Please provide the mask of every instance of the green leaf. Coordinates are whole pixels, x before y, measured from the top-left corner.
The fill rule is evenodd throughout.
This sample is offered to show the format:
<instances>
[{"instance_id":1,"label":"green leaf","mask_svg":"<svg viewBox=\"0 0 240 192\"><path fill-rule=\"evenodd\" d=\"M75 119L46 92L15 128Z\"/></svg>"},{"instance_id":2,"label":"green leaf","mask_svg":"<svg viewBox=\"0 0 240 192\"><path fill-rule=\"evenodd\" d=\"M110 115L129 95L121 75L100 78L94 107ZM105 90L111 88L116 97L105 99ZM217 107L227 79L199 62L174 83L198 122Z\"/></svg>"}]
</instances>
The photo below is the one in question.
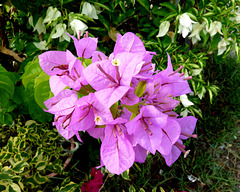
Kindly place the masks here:
<instances>
[{"instance_id":1,"label":"green leaf","mask_svg":"<svg viewBox=\"0 0 240 192\"><path fill-rule=\"evenodd\" d=\"M110 110L113 116L113 118L116 118L117 116L118 102L114 103L111 107Z\"/></svg>"},{"instance_id":2,"label":"green leaf","mask_svg":"<svg viewBox=\"0 0 240 192\"><path fill-rule=\"evenodd\" d=\"M48 181L48 177L46 176L42 176L38 173L36 173L33 178L38 184L42 184Z\"/></svg>"},{"instance_id":3,"label":"green leaf","mask_svg":"<svg viewBox=\"0 0 240 192\"><path fill-rule=\"evenodd\" d=\"M165 192L165 190L161 187L160 186L160 191L163 192Z\"/></svg>"},{"instance_id":4,"label":"green leaf","mask_svg":"<svg viewBox=\"0 0 240 192\"><path fill-rule=\"evenodd\" d=\"M153 190L152 188L152 192L157 192L157 188L156 186Z\"/></svg>"},{"instance_id":5,"label":"green leaf","mask_svg":"<svg viewBox=\"0 0 240 192\"><path fill-rule=\"evenodd\" d=\"M175 12L174 12L167 14L160 22L160 23L166 20L168 20L172 18L177 16L177 13Z\"/></svg>"},{"instance_id":6,"label":"green leaf","mask_svg":"<svg viewBox=\"0 0 240 192\"><path fill-rule=\"evenodd\" d=\"M149 1L148 0L137 0L148 12L149 10L149 6L150 8Z\"/></svg>"},{"instance_id":7,"label":"green leaf","mask_svg":"<svg viewBox=\"0 0 240 192\"><path fill-rule=\"evenodd\" d=\"M37 78L35 79L34 86L34 97L38 105L42 108L43 108L47 109L44 104L43 102L47 100L53 96L53 92L52 94L49 84L49 78L51 77L44 72L41 72Z\"/></svg>"},{"instance_id":8,"label":"green leaf","mask_svg":"<svg viewBox=\"0 0 240 192\"><path fill-rule=\"evenodd\" d=\"M99 14L98 17L99 19L103 24L108 31L110 31L110 27L109 22L106 18Z\"/></svg>"},{"instance_id":9,"label":"green leaf","mask_svg":"<svg viewBox=\"0 0 240 192\"><path fill-rule=\"evenodd\" d=\"M130 121L135 118L138 114L134 113L133 112L130 118Z\"/></svg>"},{"instance_id":10,"label":"green leaf","mask_svg":"<svg viewBox=\"0 0 240 192\"><path fill-rule=\"evenodd\" d=\"M12 171L16 173L22 173L23 172L25 167L29 167L30 166L27 162L21 161L18 162L13 165Z\"/></svg>"},{"instance_id":11,"label":"green leaf","mask_svg":"<svg viewBox=\"0 0 240 192\"><path fill-rule=\"evenodd\" d=\"M224 37L224 38L227 42L228 35L228 32L226 26L224 25L223 24L222 29Z\"/></svg>"},{"instance_id":12,"label":"green leaf","mask_svg":"<svg viewBox=\"0 0 240 192\"><path fill-rule=\"evenodd\" d=\"M152 13L159 16L164 16L168 14L169 12L170 11L166 8L160 8L159 10L158 6L154 6L152 10Z\"/></svg>"},{"instance_id":13,"label":"green leaf","mask_svg":"<svg viewBox=\"0 0 240 192\"><path fill-rule=\"evenodd\" d=\"M127 105L123 105L123 107L124 107L129 111L132 113L138 114L139 112L139 104L136 104L131 106Z\"/></svg>"},{"instance_id":14,"label":"green leaf","mask_svg":"<svg viewBox=\"0 0 240 192\"><path fill-rule=\"evenodd\" d=\"M122 173L121 174L122 177L126 180L130 180L129 175L129 169L127 170Z\"/></svg>"},{"instance_id":15,"label":"green leaf","mask_svg":"<svg viewBox=\"0 0 240 192\"><path fill-rule=\"evenodd\" d=\"M60 191L58 192L74 192L79 186L79 185L73 182L68 183L66 186L60 188Z\"/></svg>"},{"instance_id":16,"label":"green leaf","mask_svg":"<svg viewBox=\"0 0 240 192\"><path fill-rule=\"evenodd\" d=\"M12 115L8 113L3 114L3 115L2 119L3 118L2 122L4 123L2 124L11 125L12 125L13 121Z\"/></svg>"},{"instance_id":17,"label":"green leaf","mask_svg":"<svg viewBox=\"0 0 240 192\"><path fill-rule=\"evenodd\" d=\"M134 188L132 184L129 188L129 192L136 192L135 188Z\"/></svg>"},{"instance_id":18,"label":"green leaf","mask_svg":"<svg viewBox=\"0 0 240 192\"><path fill-rule=\"evenodd\" d=\"M111 11L109 7L101 3L95 2L94 0L94 4L98 6L103 8L104 9L108 10L110 12Z\"/></svg>"},{"instance_id":19,"label":"green leaf","mask_svg":"<svg viewBox=\"0 0 240 192\"><path fill-rule=\"evenodd\" d=\"M140 188L139 192L144 192L146 191L142 188Z\"/></svg>"},{"instance_id":20,"label":"green leaf","mask_svg":"<svg viewBox=\"0 0 240 192\"><path fill-rule=\"evenodd\" d=\"M175 12L177 12L177 9L175 5L169 2L163 2L165 3L160 3L160 5L166 7Z\"/></svg>"},{"instance_id":21,"label":"green leaf","mask_svg":"<svg viewBox=\"0 0 240 192\"><path fill-rule=\"evenodd\" d=\"M45 169L48 162L46 161L39 161L36 165L37 170L44 170Z\"/></svg>"},{"instance_id":22,"label":"green leaf","mask_svg":"<svg viewBox=\"0 0 240 192\"><path fill-rule=\"evenodd\" d=\"M218 43L219 43L221 39L221 35L218 33L215 35L214 36L211 42L211 49L209 50L213 51L211 50L216 50L218 47Z\"/></svg>"},{"instance_id":23,"label":"green leaf","mask_svg":"<svg viewBox=\"0 0 240 192\"><path fill-rule=\"evenodd\" d=\"M0 74L0 88L6 92L12 97L14 93L14 83L8 76Z\"/></svg>"},{"instance_id":24,"label":"green leaf","mask_svg":"<svg viewBox=\"0 0 240 192\"><path fill-rule=\"evenodd\" d=\"M141 97L145 91L147 83L146 81L140 81L137 86L135 90L136 91L134 91L136 96Z\"/></svg>"},{"instance_id":25,"label":"green leaf","mask_svg":"<svg viewBox=\"0 0 240 192\"><path fill-rule=\"evenodd\" d=\"M2 181L3 180L12 179L13 175L12 174L8 174L3 172L4 173L0 173L0 177Z\"/></svg>"},{"instance_id":26,"label":"green leaf","mask_svg":"<svg viewBox=\"0 0 240 192\"><path fill-rule=\"evenodd\" d=\"M15 184L17 183L10 182L9 187L9 192L21 192L21 190L19 186L20 185Z\"/></svg>"}]
</instances>

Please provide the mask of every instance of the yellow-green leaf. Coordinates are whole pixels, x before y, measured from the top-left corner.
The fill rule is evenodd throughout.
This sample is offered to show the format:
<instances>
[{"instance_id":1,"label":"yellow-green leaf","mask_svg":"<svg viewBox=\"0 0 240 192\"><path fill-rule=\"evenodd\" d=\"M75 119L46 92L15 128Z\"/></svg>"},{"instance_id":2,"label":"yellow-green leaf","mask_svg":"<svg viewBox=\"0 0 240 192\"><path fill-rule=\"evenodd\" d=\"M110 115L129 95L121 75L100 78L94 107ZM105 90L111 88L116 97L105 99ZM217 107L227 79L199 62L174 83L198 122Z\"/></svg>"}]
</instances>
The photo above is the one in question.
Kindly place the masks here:
<instances>
[{"instance_id":1,"label":"yellow-green leaf","mask_svg":"<svg viewBox=\"0 0 240 192\"><path fill-rule=\"evenodd\" d=\"M147 83L146 81L140 81L137 86L135 90L135 95L139 97L141 97L145 91Z\"/></svg>"},{"instance_id":2,"label":"yellow-green leaf","mask_svg":"<svg viewBox=\"0 0 240 192\"><path fill-rule=\"evenodd\" d=\"M125 171L126 172L121 173L121 176L126 180L130 180L129 175L129 169Z\"/></svg>"}]
</instances>

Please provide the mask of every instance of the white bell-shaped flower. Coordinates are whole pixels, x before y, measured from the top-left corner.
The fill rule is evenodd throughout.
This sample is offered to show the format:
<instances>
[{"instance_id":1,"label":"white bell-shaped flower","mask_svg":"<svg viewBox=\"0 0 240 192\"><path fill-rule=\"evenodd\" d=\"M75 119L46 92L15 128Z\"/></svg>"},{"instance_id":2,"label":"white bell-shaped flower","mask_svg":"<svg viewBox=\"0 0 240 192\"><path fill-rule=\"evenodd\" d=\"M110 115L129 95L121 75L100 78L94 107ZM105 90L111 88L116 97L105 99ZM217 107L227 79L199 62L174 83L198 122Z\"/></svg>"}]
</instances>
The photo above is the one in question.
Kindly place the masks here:
<instances>
[{"instance_id":1,"label":"white bell-shaped flower","mask_svg":"<svg viewBox=\"0 0 240 192\"><path fill-rule=\"evenodd\" d=\"M70 41L70 37L65 33L67 33L66 28L66 24L62 23L60 23L56 25L56 31L52 36L51 38L60 38L59 40L60 42L64 40L69 41Z\"/></svg>"},{"instance_id":2,"label":"white bell-shaped flower","mask_svg":"<svg viewBox=\"0 0 240 192\"><path fill-rule=\"evenodd\" d=\"M222 27L222 23L218 21L214 21L213 23L212 20L209 29L207 25L206 24L207 28L206 31L211 35L209 36L213 36L217 33L221 34L222 36L223 34L221 31Z\"/></svg>"},{"instance_id":3,"label":"white bell-shaped flower","mask_svg":"<svg viewBox=\"0 0 240 192\"><path fill-rule=\"evenodd\" d=\"M192 31L192 24L195 23L197 23L192 20L191 20L187 13L183 13L185 14L180 15L179 20L180 23L178 33L182 34L183 38L185 38L189 33L190 32Z\"/></svg>"},{"instance_id":4,"label":"white bell-shaped flower","mask_svg":"<svg viewBox=\"0 0 240 192\"><path fill-rule=\"evenodd\" d=\"M188 107L192 105L195 105L190 101L189 101L187 96L188 95L184 94L180 96L180 100L184 107Z\"/></svg>"},{"instance_id":5,"label":"white bell-shaped flower","mask_svg":"<svg viewBox=\"0 0 240 192\"><path fill-rule=\"evenodd\" d=\"M46 16L43 21L43 23L48 23L48 24L55 20L59 17L61 16L61 12L60 11L59 12L57 8L53 8L51 5L47 10Z\"/></svg>"},{"instance_id":6,"label":"white bell-shaped flower","mask_svg":"<svg viewBox=\"0 0 240 192\"><path fill-rule=\"evenodd\" d=\"M47 44L45 40L43 41L37 42L33 42L33 43L38 49L43 50L48 50Z\"/></svg>"},{"instance_id":7,"label":"white bell-shaped flower","mask_svg":"<svg viewBox=\"0 0 240 192\"><path fill-rule=\"evenodd\" d=\"M85 14L85 15L94 19L98 19L96 8L91 4L87 2L84 2L81 14Z\"/></svg>"},{"instance_id":8,"label":"white bell-shaped flower","mask_svg":"<svg viewBox=\"0 0 240 192\"><path fill-rule=\"evenodd\" d=\"M168 31L169 31L170 23L169 21L164 21L160 24L159 28L159 32L157 36L155 37L161 37L165 36Z\"/></svg>"},{"instance_id":9,"label":"white bell-shaped flower","mask_svg":"<svg viewBox=\"0 0 240 192\"><path fill-rule=\"evenodd\" d=\"M196 42L201 40L200 35L201 30L203 29L203 25L197 22L198 23L194 23L192 27L193 30L192 31L189 37L190 38L192 39L192 43L195 44Z\"/></svg>"},{"instance_id":10,"label":"white bell-shaped flower","mask_svg":"<svg viewBox=\"0 0 240 192\"><path fill-rule=\"evenodd\" d=\"M72 29L74 32L74 34L77 34L79 40L79 37L80 39L79 34L80 30L82 35L87 29L88 28L86 24L79 20L75 19L72 19L74 20L70 22L70 25Z\"/></svg>"},{"instance_id":11,"label":"white bell-shaped flower","mask_svg":"<svg viewBox=\"0 0 240 192\"><path fill-rule=\"evenodd\" d=\"M230 43L231 40L232 42L232 38L228 38L226 41L224 38L218 43L218 55L222 55L223 53L227 48L227 47Z\"/></svg>"}]
</instances>

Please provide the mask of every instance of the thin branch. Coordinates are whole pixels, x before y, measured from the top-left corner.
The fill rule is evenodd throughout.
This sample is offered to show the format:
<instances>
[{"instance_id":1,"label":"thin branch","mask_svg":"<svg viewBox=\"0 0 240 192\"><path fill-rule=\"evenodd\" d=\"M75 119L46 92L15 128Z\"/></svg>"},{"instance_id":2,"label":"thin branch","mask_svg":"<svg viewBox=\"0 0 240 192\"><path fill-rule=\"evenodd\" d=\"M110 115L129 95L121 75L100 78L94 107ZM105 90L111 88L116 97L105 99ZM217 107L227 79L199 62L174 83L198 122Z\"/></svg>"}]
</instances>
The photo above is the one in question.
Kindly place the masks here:
<instances>
[{"instance_id":1,"label":"thin branch","mask_svg":"<svg viewBox=\"0 0 240 192\"><path fill-rule=\"evenodd\" d=\"M25 58L21 58L18 54L11 50L6 48L6 47L1 46L0 48L0 52L7 55L11 56L16 60L21 63Z\"/></svg>"}]
</instances>

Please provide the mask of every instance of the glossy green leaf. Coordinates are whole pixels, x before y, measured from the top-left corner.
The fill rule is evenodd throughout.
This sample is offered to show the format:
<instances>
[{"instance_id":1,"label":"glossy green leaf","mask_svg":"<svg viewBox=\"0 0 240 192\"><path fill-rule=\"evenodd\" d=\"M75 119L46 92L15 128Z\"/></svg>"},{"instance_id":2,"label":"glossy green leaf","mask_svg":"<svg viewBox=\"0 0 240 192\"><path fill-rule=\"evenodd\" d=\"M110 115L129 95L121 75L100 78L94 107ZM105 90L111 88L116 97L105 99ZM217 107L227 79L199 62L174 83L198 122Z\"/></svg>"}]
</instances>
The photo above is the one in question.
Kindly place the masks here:
<instances>
[{"instance_id":1,"label":"glossy green leaf","mask_svg":"<svg viewBox=\"0 0 240 192\"><path fill-rule=\"evenodd\" d=\"M129 175L129 169L127 170L122 173L121 174L122 177L126 180L130 180Z\"/></svg>"},{"instance_id":2,"label":"glossy green leaf","mask_svg":"<svg viewBox=\"0 0 240 192\"><path fill-rule=\"evenodd\" d=\"M148 12L149 10L149 6L150 8L149 1L147 0L137 0L137 2L139 2Z\"/></svg>"},{"instance_id":3,"label":"glossy green leaf","mask_svg":"<svg viewBox=\"0 0 240 192\"><path fill-rule=\"evenodd\" d=\"M48 177L46 176L41 176L38 172L34 175L33 179L39 184L42 184L48 181Z\"/></svg>"},{"instance_id":4,"label":"glossy green leaf","mask_svg":"<svg viewBox=\"0 0 240 192\"><path fill-rule=\"evenodd\" d=\"M136 190L132 184L129 188L129 192L136 192Z\"/></svg>"},{"instance_id":5,"label":"glossy green leaf","mask_svg":"<svg viewBox=\"0 0 240 192\"><path fill-rule=\"evenodd\" d=\"M109 22L104 16L100 15L98 15L99 20L100 20L107 30L110 31L110 27Z\"/></svg>"},{"instance_id":6,"label":"glossy green leaf","mask_svg":"<svg viewBox=\"0 0 240 192\"><path fill-rule=\"evenodd\" d=\"M12 171L16 173L22 173L26 167L29 167L29 164L28 163L23 161L18 161L20 162L16 162L13 166Z\"/></svg>"},{"instance_id":7,"label":"glossy green leaf","mask_svg":"<svg viewBox=\"0 0 240 192\"><path fill-rule=\"evenodd\" d=\"M19 186L20 185L15 184L17 183L10 182L9 187L9 192L21 192L21 190Z\"/></svg>"},{"instance_id":8,"label":"glossy green leaf","mask_svg":"<svg viewBox=\"0 0 240 192\"><path fill-rule=\"evenodd\" d=\"M47 100L53 96L53 92L52 94L49 84L49 78L51 77L44 72L41 72L37 78L35 79L34 86L34 97L38 105L42 108L43 108L47 109L44 104L43 102Z\"/></svg>"},{"instance_id":9,"label":"glossy green leaf","mask_svg":"<svg viewBox=\"0 0 240 192\"><path fill-rule=\"evenodd\" d=\"M129 111L132 113L138 114L139 112L139 104L136 104L131 106L127 105L123 105L123 107L124 107Z\"/></svg>"},{"instance_id":10,"label":"glossy green leaf","mask_svg":"<svg viewBox=\"0 0 240 192\"><path fill-rule=\"evenodd\" d=\"M60 191L58 192L74 192L79 186L79 185L73 182L68 183L66 186L60 188Z\"/></svg>"},{"instance_id":11,"label":"glossy green leaf","mask_svg":"<svg viewBox=\"0 0 240 192\"><path fill-rule=\"evenodd\" d=\"M145 91L147 83L146 81L140 81L135 89L135 91L134 91L136 96L141 97Z\"/></svg>"},{"instance_id":12,"label":"glossy green leaf","mask_svg":"<svg viewBox=\"0 0 240 192\"><path fill-rule=\"evenodd\" d=\"M168 2L163 2L165 3L160 3L160 5L166 7L175 12L177 12L177 10L176 6L172 3Z\"/></svg>"}]
</instances>

